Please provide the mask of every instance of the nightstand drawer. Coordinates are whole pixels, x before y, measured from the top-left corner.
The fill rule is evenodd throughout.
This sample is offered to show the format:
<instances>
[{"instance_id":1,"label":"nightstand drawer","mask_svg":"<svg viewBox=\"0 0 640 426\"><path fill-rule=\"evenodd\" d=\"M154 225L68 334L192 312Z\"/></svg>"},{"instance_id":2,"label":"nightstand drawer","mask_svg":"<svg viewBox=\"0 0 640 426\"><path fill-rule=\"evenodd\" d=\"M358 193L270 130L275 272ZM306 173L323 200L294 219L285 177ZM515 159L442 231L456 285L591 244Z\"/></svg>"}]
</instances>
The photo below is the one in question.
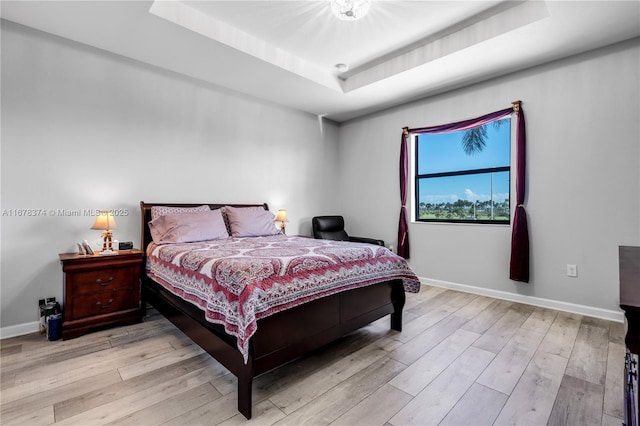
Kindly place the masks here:
<instances>
[{"instance_id":1,"label":"nightstand drawer","mask_svg":"<svg viewBox=\"0 0 640 426\"><path fill-rule=\"evenodd\" d=\"M73 273L71 277L73 293L75 295L92 294L98 292L128 288L131 288L133 284L137 281L139 272L139 267L127 267L123 268L116 268L102 269L91 271Z\"/></svg>"},{"instance_id":2,"label":"nightstand drawer","mask_svg":"<svg viewBox=\"0 0 640 426\"><path fill-rule=\"evenodd\" d=\"M72 302L73 318L77 319L90 316L105 314L131 308L136 308L139 304L139 295L133 294L132 289L125 290L121 290L102 292L74 297Z\"/></svg>"}]
</instances>

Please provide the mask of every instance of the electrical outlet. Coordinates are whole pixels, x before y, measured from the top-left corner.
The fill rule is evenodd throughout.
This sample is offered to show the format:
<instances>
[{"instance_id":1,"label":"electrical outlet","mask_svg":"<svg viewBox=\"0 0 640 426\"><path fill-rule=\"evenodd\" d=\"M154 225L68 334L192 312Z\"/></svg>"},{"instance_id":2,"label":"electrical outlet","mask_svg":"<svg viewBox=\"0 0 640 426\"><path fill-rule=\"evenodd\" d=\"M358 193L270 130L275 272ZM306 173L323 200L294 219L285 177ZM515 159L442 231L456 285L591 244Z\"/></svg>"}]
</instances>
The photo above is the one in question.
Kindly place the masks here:
<instances>
[{"instance_id":1,"label":"electrical outlet","mask_svg":"<svg viewBox=\"0 0 640 426\"><path fill-rule=\"evenodd\" d=\"M575 265L567 264L567 276L570 277L577 277L577 266Z\"/></svg>"}]
</instances>

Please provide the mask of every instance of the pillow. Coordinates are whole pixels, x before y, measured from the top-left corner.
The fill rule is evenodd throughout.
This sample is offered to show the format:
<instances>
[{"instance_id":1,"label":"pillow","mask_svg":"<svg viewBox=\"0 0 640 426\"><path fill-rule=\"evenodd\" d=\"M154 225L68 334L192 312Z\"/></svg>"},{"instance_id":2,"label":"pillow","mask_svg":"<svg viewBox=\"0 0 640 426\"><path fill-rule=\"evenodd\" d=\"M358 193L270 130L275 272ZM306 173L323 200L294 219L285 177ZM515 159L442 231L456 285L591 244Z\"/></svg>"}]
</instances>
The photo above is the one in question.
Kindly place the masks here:
<instances>
[{"instance_id":1,"label":"pillow","mask_svg":"<svg viewBox=\"0 0 640 426\"><path fill-rule=\"evenodd\" d=\"M223 206L219 208L222 212L222 215L226 225L229 235L232 235L231 226L230 228L229 219L227 213L227 208L231 207L229 206ZM262 211L264 212L265 210L263 206L251 206L249 207L236 207L246 210Z\"/></svg>"},{"instance_id":2,"label":"pillow","mask_svg":"<svg viewBox=\"0 0 640 426\"><path fill-rule=\"evenodd\" d=\"M224 239L229 237L220 210L216 210L186 214L185 213L169 214L161 216L149 222L149 228L153 241L158 244L184 243L211 240Z\"/></svg>"},{"instance_id":3,"label":"pillow","mask_svg":"<svg viewBox=\"0 0 640 426\"><path fill-rule=\"evenodd\" d=\"M274 223L275 215L269 211L262 208L258 209L252 208L236 208L229 206L224 206L229 223L232 237L266 236L271 235L276 235L280 234L280 230L276 228Z\"/></svg>"},{"instance_id":4,"label":"pillow","mask_svg":"<svg viewBox=\"0 0 640 426\"><path fill-rule=\"evenodd\" d=\"M196 207L184 207L162 206L151 206L151 219L153 220L161 216L172 214L194 213L199 212L207 212L211 210L208 205L204 205Z\"/></svg>"}]
</instances>

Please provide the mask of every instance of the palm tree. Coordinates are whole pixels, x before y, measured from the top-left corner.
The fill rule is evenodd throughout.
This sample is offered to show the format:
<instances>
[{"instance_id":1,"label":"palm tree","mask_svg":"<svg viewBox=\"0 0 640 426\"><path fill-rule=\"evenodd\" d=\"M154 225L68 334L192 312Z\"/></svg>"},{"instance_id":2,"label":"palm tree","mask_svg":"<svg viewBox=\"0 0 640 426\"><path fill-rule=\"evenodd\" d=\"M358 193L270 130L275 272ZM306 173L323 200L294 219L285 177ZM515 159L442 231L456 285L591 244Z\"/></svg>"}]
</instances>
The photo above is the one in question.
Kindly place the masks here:
<instances>
[{"instance_id":1,"label":"palm tree","mask_svg":"<svg viewBox=\"0 0 640 426\"><path fill-rule=\"evenodd\" d=\"M486 139L488 135L486 129L486 125L482 125L468 130L464 133L462 141L462 145L463 149L467 155L474 155L481 152L486 145Z\"/></svg>"},{"instance_id":2,"label":"palm tree","mask_svg":"<svg viewBox=\"0 0 640 426\"><path fill-rule=\"evenodd\" d=\"M464 152L468 155L474 155L483 151L486 145L486 140L488 136L486 126L486 124L465 131L462 141L462 145ZM495 128L498 129L501 125L505 123L505 120L497 120L492 122Z\"/></svg>"}]
</instances>

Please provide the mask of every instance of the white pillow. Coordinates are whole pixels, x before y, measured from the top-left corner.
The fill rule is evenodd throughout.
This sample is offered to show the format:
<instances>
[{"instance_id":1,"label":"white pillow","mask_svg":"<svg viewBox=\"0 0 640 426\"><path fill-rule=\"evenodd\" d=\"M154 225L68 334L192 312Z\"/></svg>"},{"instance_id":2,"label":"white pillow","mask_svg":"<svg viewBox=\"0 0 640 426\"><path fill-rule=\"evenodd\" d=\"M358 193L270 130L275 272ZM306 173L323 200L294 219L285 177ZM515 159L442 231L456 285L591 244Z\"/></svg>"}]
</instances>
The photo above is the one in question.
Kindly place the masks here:
<instances>
[{"instance_id":1,"label":"white pillow","mask_svg":"<svg viewBox=\"0 0 640 426\"><path fill-rule=\"evenodd\" d=\"M152 220L165 215L172 214L189 213L202 212L206 212L211 210L208 205L201 205L203 206L191 207L184 207L162 206L151 206L151 218Z\"/></svg>"}]
</instances>

